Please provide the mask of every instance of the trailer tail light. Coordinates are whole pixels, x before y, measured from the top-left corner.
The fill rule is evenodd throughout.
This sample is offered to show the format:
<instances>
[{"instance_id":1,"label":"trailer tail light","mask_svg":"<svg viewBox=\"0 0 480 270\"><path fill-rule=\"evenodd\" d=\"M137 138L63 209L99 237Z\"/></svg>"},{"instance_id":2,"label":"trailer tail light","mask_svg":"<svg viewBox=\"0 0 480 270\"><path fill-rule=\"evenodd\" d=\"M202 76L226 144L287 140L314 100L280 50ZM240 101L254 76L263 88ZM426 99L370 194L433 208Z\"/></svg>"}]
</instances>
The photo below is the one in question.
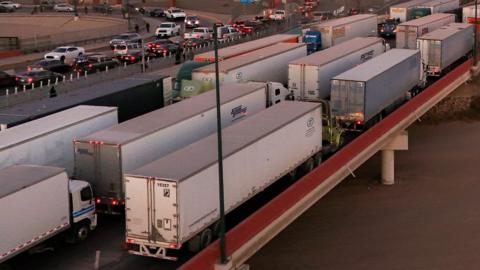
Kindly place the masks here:
<instances>
[{"instance_id":1,"label":"trailer tail light","mask_svg":"<svg viewBox=\"0 0 480 270\"><path fill-rule=\"evenodd\" d=\"M180 249L181 245L176 243L170 243L169 246L170 249Z\"/></svg>"},{"instance_id":2,"label":"trailer tail light","mask_svg":"<svg viewBox=\"0 0 480 270\"><path fill-rule=\"evenodd\" d=\"M104 141L99 141L91 140L90 139L89 144L98 144L103 145L104 143Z\"/></svg>"},{"instance_id":3,"label":"trailer tail light","mask_svg":"<svg viewBox=\"0 0 480 270\"><path fill-rule=\"evenodd\" d=\"M135 242L135 240L133 239L127 239L127 244L134 244Z\"/></svg>"},{"instance_id":4,"label":"trailer tail light","mask_svg":"<svg viewBox=\"0 0 480 270\"><path fill-rule=\"evenodd\" d=\"M113 200L112 203L112 205L118 205L118 201L117 200Z\"/></svg>"},{"instance_id":5,"label":"trailer tail light","mask_svg":"<svg viewBox=\"0 0 480 270\"><path fill-rule=\"evenodd\" d=\"M363 124L363 121L362 120L358 120L357 119L356 124L359 125Z\"/></svg>"}]
</instances>

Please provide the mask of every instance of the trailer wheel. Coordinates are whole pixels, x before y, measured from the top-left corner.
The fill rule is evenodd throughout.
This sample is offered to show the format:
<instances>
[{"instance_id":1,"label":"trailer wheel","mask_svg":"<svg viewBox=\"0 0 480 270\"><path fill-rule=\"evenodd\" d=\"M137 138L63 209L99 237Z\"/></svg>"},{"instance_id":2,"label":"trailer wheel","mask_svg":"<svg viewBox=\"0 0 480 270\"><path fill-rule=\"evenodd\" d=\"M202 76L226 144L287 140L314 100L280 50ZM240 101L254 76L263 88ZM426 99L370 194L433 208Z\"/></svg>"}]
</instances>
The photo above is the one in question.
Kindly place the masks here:
<instances>
[{"instance_id":1,"label":"trailer wheel","mask_svg":"<svg viewBox=\"0 0 480 270\"><path fill-rule=\"evenodd\" d=\"M75 239L77 243L85 241L88 237L90 230L89 225L86 223L82 223L77 226L75 230Z\"/></svg>"},{"instance_id":2,"label":"trailer wheel","mask_svg":"<svg viewBox=\"0 0 480 270\"><path fill-rule=\"evenodd\" d=\"M315 167L320 165L322 162L322 155L321 153L317 153L316 155L315 153L314 160Z\"/></svg>"},{"instance_id":3,"label":"trailer wheel","mask_svg":"<svg viewBox=\"0 0 480 270\"><path fill-rule=\"evenodd\" d=\"M211 242L213 237L212 234L212 230L209 228L207 228L201 233L200 238L200 249L203 249L207 247Z\"/></svg>"},{"instance_id":4,"label":"trailer wheel","mask_svg":"<svg viewBox=\"0 0 480 270\"><path fill-rule=\"evenodd\" d=\"M200 251L200 235L195 235L195 236L191 238L188 242L188 250L191 252L196 253Z\"/></svg>"},{"instance_id":5,"label":"trailer wheel","mask_svg":"<svg viewBox=\"0 0 480 270\"><path fill-rule=\"evenodd\" d=\"M291 181L297 180L296 179L297 173L297 169L299 168L295 168L289 172L288 173L287 175Z\"/></svg>"},{"instance_id":6,"label":"trailer wheel","mask_svg":"<svg viewBox=\"0 0 480 270\"><path fill-rule=\"evenodd\" d=\"M315 163L313 158L310 158L304 162L301 166L301 171L302 175L306 175L307 174L314 169L315 165Z\"/></svg>"}]
</instances>

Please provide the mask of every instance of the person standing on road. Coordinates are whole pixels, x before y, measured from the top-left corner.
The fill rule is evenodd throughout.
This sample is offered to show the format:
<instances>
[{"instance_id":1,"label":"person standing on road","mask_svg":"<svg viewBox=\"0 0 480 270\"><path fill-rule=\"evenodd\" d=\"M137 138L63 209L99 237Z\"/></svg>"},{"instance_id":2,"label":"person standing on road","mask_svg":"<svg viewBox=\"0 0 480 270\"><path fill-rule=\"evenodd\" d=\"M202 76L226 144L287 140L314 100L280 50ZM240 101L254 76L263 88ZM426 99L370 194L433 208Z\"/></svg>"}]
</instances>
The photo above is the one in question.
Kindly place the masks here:
<instances>
[{"instance_id":1,"label":"person standing on road","mask_svg":"<svg viewBox=\"0 0 480 270\"><path fill-rule=\"evenodd\" d=\"M84 8L85 15L89 14L88 13L88 8L86 5Z\"/></svg>"},{"instance_id":2,"label":"person standing on road","mask_svg":"<svg viewBox=\"0 0 480 270\"><path fill-rule=\"evenodd\" d=\"M139 28L138 24L135 24L134 28L136 33L139 33Z\"/></svg>"},{"instance_id":3,"label":"person standing on road","mask_svg":"<svg viewBox=\"0 0 480 270\"><path fill-rule=\"evenodd\" d=\"M146 28L147 33L150 33L150 24L147 22L145 26Z\"/></svg>"}]
</instances>

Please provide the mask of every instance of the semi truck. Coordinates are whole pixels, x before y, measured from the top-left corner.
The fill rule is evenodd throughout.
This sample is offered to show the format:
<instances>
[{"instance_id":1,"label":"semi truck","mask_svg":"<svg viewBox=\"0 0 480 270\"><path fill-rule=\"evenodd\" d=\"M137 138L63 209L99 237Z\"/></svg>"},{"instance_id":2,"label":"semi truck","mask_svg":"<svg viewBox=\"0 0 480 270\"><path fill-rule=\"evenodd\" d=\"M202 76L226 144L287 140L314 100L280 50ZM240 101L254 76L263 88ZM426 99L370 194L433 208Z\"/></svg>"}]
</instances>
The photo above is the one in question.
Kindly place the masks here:
<instances>
[{"instance_id":1,"label":"semi truck","mask_svg":"<svg viewBox=\"0 0 480 270\"><path fill-rule=\"evenodd\" d=\"M70 91L64 92L59 89L57 97L53 98L43 98L36 100L32 100L9 107L0 109L0 124L5 124L9 127L11 127L70 108L80 105L111 106L118 108L118 117L121 122L163 107L172 103L172 78L167 76L160 75L153 73L146 73L115 80L103 82L90 86Z\"/></svg>"},{"instance_id":2,"label":"semi truck","mask_svg":"<svg viewBox=\"0 0 480 270\"><path fill-rule=\"evenodd\" d=\"M477 8L477 19L475 17L475 5L471 5L467 6L464 6L462 9L462 22L465 23L475 23L479 16L480 18L480 8L478 5Z\"/></svg>"},{"instance_id":3,"label":"semi truck","mask_svg":"<svg viewBox=\"0 0 480 270\"><path fill-rule=\"evenodd\" d=\"M123 173L133 170L197 140L209 135L216 130L216 101L215 91L211 91L152 112L111 127L83 137L78 137L74 142L75 178L88 180L93 186L96 198L97 211L109 214L121 214L124 206L124 190ZM264 109L271 103L270 96L274 96L277 100L272 103L277 103L284 99L276 90L270 95L264 83L246 83L244 84L226 84L221 87L221 109L222 126L227 126Z\"/></svg>"},{"instance_id":4,"label":"semi truck","mask_svg":"<svg viewBox=\"0 0 480 270\"><path fill-rule=\"evenodd\" d=\"M377 15L373 14L360 14L356 15L340 18L319 23L310 26L310 30L318 30L321 34L321 48L323 49L331 47L356 37L376 37L378 28L377 21Z\"/></svg>"},{"instance_id":5,"label":"semi truck","mask_svg":"<svg viewBox=\"0 0 480 270\"><path fill-rule=\"evenodd\" d=\"M418 18L429 15L439 13L447 12L451 12L456 10L460 8L460 4L459 0L432 0L434 1L429 1L418 5L413 9L412 14L413 18Z\"/></svg>"},{"instance_id":6,"label":"semi truck","mask_svg":"<svg viewBox=\"0 0 480 270\"><path fill-rule=\"evenodd\" d=\"M398 49L392 49L381 55L376 57L341 74L334 77L331 81L331 106L332 114L343 127L351 130L360 131L369 127L382 119L384 115L393 110L407 98L409 92L420 84L421 74L420 52L418 50Z\"/></svg>"},{"instance_id":7,"label":"semi truck","mask_svg":"<svg viewBox=\"0 0 480 270\"><path fill-rule=\"evenodd\" d=\"M88 236L90 231L95 229L97 222L91 187L87 182L78 180L69 180L65 169L56 167L32 165L15 165L0 170L0 214L2 218L0 226L0 263L5 261L20 253L38 245L51 238L61 234L65 235L68 242L77 242L85 240Z\"/></svg>"},{"instance_id":8,"label":"semi truck","mask_svg":"<svg viewBox=\"0 0 480 270\"><path fill-rule=\"evenodd\" d=\"M299 35L291 34L277 34L274 35L234 45L219 49L218 52L218 57L219 61L221 61L237 56L257 50L263 48L274 45L278 43L299 43ZM194 56L194 61L197 61L213 63L215 62L215 55L213 50L207 52L201 53Z\"/></svg>"},{"instance_id":9,"label":"semi truck","mask_svg":"<svg viewBox=\"0 0 480 270\"><path fill-rule=\"evenodd\" d=\"M437 29L450 23L455 23L455 15L453 14L437 13L424 17L406 22L402 23L397 26L396 43L396 48L403 49L417 49L417 38L421 36Z\"/></svg>"},{"instance_id":10,"label":"semi truck","mask_svg":"<svg viewBox=\"0 0 480 270\"><path fill-rule=\"evenodd\" d=\"M289 62L293 60L307 55L306 45L302 43L281 43L267 47L219 62L219 73L220 83L235 82L258 81L272 81L281 83L286 85L288 78L288 72L287 67ZM199 81L211 81L214 86L215 78L215 63L195 69L192 73L192 79Z\"/></svg>"},{"instance_id":11,"label":"semi truck","mask_svg":"<svg viewBox=\"0 0 480 270\"><path fill-rule=\"evenodd\" d=\"M418 49L420 50L422 62L427 76L440 76L443 71L459 60L465 57L465 58L473 51L474 37L474 25L461 23L452 23L425 35L417 39L418 45Z\"/></svg>"},{"instance_id":12,"label":"semi truck","mask_svg":"<svg viewBox=\"0 0 480 270\"><path fill-rule=\"evenodd\" d=\"M112 126L117 124L117 108L113 107L104 107L82 105L35 120L10 128L0 132L0 169L16 164L31 164L55 166L65 168L68 174L72 175L74 166L72 140L77 137L82 137L89 134Z\"/></svg>"},{"instance_id":13,"label":"semi truck","mask_svg":"<svg viewBox=\"0 0 480 270\"><path fill-rule=\"evenodd\" d=\"M355 38L324 50L292 61L288 65L288 88L294 99L304 101L318 101L326 99L330 96L330 79L337 75L350 69L364 62L385 52L387 47L383 39L375 37L369 37L367 38Z\"/></svg>"},{"instance_id":14,"label":"semi truck","mask_svg":"<svg viewBox=\"0 0 480 270\"><path fill-rule=\"evenodd\" d=\"M185 245L194 252L206 247L214 238L219 218L217 150L217 138L214 134L126 174L126 243L131 254L171 260L177 260L171 253ZM307 171L313 169L319 152L322 148L322 126L321 105L316 103L285 101L222 130L223 142L223 155L225 202L225 213L230 212L299 166Z\"/></svg>"},{"instance_id":15,"label":"semi truck","mask_svg":"<svg viewBox=\"0 0 480 270\"><path fill-rule=\"evenodd\" d=\"M413 0L405 2L394 5L391 6L389 10L390 18L399 19L401 23L402 22L405 22L410 20L414 18L412 13L416 6L417 6L428 1L429 0Z\"/></svg>"}]
</instances>

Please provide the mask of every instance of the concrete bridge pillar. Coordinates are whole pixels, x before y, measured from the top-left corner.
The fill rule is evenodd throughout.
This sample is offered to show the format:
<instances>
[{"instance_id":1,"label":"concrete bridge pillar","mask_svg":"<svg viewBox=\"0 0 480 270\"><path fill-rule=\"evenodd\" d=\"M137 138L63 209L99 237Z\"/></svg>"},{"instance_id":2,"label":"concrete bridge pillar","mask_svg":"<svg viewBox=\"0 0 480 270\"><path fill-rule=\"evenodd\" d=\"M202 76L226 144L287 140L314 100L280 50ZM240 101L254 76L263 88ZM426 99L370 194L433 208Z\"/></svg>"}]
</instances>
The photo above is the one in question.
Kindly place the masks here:
<instances>
[{"instance_id":1,"label":"concrete bridge pillar","mask_svg":"<svg viewBox=\"0 0 480 270\"><path fill-rule=\"evenodd\" d=\"M382 176L381 174L382 180L382 184L387 185L394 185L394 150L408 150L408 135L407 131L403 131L398 134L388 143L382 148Z\"/></svg>"}]
</instances>

